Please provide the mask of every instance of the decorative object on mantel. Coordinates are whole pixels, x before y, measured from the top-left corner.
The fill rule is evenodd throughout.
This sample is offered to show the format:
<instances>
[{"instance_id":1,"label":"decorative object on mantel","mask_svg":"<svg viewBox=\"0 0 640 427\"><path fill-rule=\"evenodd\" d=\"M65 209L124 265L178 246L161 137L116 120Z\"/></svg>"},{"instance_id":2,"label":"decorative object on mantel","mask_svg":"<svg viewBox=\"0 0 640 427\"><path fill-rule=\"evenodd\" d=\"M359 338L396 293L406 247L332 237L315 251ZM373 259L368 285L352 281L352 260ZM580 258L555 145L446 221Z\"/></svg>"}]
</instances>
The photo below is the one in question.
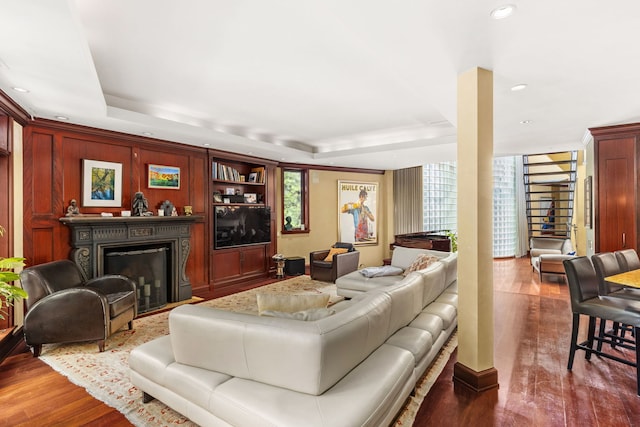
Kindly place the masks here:
<instances>
[{"instance_id":1,"label":"decorative object on mantel","mask_svg":"<svg viewBox=\"0 0 640 427\"><path fill-rule=\"evenodd\" d=\"M191 216L193 213L193 207L188 205L184 206L184 214L187 216Z\"/></svg>"},{"instance_id":2,"label":"decorative object on mantel","mask_svg":"<svg viewBox=\"0 0 640 427\"><path fill-rule=\"evenodd\" d=\"M164 216L177 216L177 212L176 215L173 215L173 212L175 209L174 205L168 200L166 200L160 205L160 209L164 211Z\"/></svg>"},{"instance_id":3,"label":"decorative object on mantel","mask_svg":"<svg viewBox=\"0 0 640 427\"><path fill-rule=\"evenodd\" d=\"M154 214L148 210L148 203L142 192L136 192L132 205L132 210L133 216L151 216Z\"/></svg>"},{"instance_id":4,"label":"decorative object on mantel","mask_svg":"<svg viewBox=\"0 0 640 427\"><path fill-rule=\"evenodd\" d=\"M66 216L75 216L80 215L79 208L78 208L76 199L71 199L69 207L68 205Z\"/></svg>"}]
</instances>

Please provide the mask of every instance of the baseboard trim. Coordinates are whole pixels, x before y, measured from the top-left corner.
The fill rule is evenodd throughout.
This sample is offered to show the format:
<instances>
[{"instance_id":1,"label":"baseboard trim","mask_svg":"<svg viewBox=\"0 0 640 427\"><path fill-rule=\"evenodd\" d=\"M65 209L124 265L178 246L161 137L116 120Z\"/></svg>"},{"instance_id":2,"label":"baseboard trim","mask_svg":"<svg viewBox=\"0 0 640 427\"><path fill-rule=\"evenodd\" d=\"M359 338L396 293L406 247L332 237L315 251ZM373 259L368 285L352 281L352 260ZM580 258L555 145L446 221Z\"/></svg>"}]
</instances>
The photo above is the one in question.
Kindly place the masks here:
<instances>
[{"instance_id":1,"label":"baseboard trim","mask_svg":"<svg viewBox=\"0 0 640 427\"><path fill-rule=\"evenodd\" d=\"M458 362L455 362L454 369L453 380L455 384L461 385L477 393L497 388L499 387L498 380L498 373L497 369L493 368L478 372Z\"/></svg>"}]
</instances>

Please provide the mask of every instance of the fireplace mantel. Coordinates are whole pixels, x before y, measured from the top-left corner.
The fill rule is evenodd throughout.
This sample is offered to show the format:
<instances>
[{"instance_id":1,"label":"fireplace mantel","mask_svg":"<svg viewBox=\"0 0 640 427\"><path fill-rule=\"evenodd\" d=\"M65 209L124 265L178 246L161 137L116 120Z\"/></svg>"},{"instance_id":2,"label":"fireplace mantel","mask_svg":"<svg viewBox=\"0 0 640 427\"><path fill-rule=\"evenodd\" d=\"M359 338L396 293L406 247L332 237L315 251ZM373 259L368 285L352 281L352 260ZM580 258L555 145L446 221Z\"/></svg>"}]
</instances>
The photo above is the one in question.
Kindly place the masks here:
<instances>
[{"instance_id":1,"label":"fireplace mantel","mask_svg":"<svg viewBox=\"0 0 640 427\"><path fill-rule=\"evenodd\" d=\"M169 297L171 301L179 301L192 298L191 285L185 272L186 264L190 250L190 224L204 217L196 215L188 216L177 216L119 217L81 216L61 217L59 221L71 228L71 243L72 249L70 257L83 271L88 279L104 274L103 253L105 248L109 248L161 243L171 244L172 254L172 280L178 285L174 287L175 294Z\"/></svg>"}]
</instances>

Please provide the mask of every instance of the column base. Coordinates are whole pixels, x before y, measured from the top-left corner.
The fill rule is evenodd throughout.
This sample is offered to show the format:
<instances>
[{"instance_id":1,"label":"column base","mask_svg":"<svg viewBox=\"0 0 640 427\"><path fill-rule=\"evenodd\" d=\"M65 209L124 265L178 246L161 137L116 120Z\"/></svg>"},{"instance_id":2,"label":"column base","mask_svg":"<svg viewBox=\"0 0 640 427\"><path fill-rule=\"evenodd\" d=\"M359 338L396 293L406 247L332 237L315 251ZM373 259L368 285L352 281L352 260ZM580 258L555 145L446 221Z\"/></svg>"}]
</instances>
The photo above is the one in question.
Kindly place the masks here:
<instances>
[{"instance_id":1,"label":"column base","mask_svg":"<svg viewBox=\"0 0 640 427\"><path fill-rule=\"evenodd\" d=\"M457 362L454 364L454 372L453 377L454 385L461 385L472 391L478 393L493 389L497 389L499 387L498 380L498 372L494 367L480 372L477 372Z\"/></svg>"}]
</instances>

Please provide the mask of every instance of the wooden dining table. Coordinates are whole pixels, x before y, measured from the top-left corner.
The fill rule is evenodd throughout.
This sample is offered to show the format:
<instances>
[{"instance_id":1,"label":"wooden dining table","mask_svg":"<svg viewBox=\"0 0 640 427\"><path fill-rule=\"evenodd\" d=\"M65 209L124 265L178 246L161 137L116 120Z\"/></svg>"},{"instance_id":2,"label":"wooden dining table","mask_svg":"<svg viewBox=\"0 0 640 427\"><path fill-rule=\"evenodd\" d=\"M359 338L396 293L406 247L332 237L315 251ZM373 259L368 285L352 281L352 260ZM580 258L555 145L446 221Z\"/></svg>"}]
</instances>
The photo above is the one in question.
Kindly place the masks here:
<instances>
[{"instance_id":1,"label":"wooden dining table","mask_svg":"<svg viewBox=\"0 0 640 427\"><path fill-rule=\"evenodd\" d=\"M605 280L609 282L619 284L625 286L636 288L640 288L640 269L636 269L610 276L605 277Z\"/></svg>"}]
</instances>

